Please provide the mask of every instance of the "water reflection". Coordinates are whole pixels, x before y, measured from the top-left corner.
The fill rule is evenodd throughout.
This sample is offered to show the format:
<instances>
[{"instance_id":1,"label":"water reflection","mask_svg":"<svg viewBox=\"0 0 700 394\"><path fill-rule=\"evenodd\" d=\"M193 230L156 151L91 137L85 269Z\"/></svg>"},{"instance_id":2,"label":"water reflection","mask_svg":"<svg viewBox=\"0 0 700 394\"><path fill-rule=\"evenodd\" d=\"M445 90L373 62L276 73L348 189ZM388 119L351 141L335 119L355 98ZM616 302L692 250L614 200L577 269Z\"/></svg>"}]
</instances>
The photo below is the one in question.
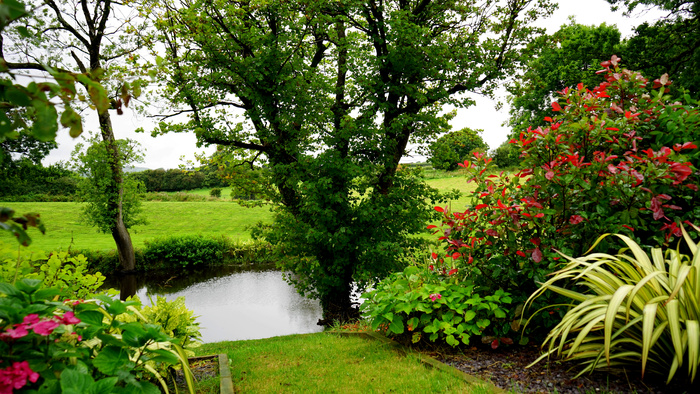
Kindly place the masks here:
<instances>
[{"instance_id":1,"label":"water reflection","mask_svg":"<svg viewBox=\"0 0 700 394\"><path fill-rule=\"evenodd\" d=\"M184 295L186 304L198 317L204 342L213 342L227 340L255 339L294 334L319 332L323 329L316 324L322 314L319 302L301 297L292 286L285 282L281 272L270 268L259 268L252 270L228 269L224 272L210 273L208 279L204 273L191 273L182 278L139 278L136 293L144 303L148 303L148 294L153 295L154 301L156 295L165 296L169 301Z\"/></svg>"}]
</instances>

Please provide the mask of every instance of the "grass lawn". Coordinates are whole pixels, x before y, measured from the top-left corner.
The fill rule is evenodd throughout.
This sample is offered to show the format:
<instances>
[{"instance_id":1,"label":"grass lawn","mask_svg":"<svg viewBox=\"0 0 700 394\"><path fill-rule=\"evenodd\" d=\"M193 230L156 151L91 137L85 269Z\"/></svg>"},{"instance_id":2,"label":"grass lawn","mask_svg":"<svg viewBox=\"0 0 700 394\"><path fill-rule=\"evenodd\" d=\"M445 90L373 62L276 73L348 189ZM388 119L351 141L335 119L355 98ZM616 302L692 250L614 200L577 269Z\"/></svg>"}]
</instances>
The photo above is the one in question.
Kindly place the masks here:
<instances>
[{"instance_id":1,"label":"grass lawn","mask_svg":"<svg viewBox=\"0 0 700 394\"><path fill-rule=\"evenodd\" d=\"M250 234L247 227L260 221L271 222L272 214L268 207L245 208L229 200L230 188L222 190L222 199L217 201L197 202L165 202L149 201L143 202L143 210L147 224L133 227L130 232L135 247L142 247L146 240L164 236L197 234L217 236L224 235L236 240L250 240ZM81 204L72 202L0 202L1 206L9 206L19 214L34 212L39 212L46 227L46 235L41 235L36 229L30 228L29 233L33 241L32 245L25 251L45 251L75 249L110 250L115 248L111 235L98 233L95 228L85 225L81 218ZM462 191L462 197L447 204L454 210L461 209L468 204L470 197L469 191L474 190L474 185L467 183L463 174L456 172L446 174L441 178L426 180L428 184L442 191L456 189ZM0 235L0 243L14 248L16 244L9 233L3 231ZM209 196L209 189L200 189L189 193Z\"/></svg>"},{"instance_id":2,"label":"grass lawn","mask_svg":"<svg viewBox=\"0 0 700 394\"><path fill-rule=\"evenodd\" d=\"M358 335L346 336L325 332L316 334L294 335L257 340L210 343L196 349L197 355L204 355L224 353L228 355L235 392L266 393L291 392L306 393L372 393L405 392L429 393L438 392L463 393L491 393L497 391L493 386L477 381L468 382L455 370L440 368L432 368L419 361L419 355L413 352L403 355L386 342ZM200 381L198 393L218 392L218 380Z\"/></svg>"},{"instance_id":3,"label":"grass lawn","mask_svg":"<svg viewBox=\"0 0 700 394\"><path fill-rule=\"evenodd\" d=\"M246 227L260 221L269 222L273 219L268 207L246 208L230 201L212 201L210 202L143 202L143 210L147 224L133 227L130 232L135 247L142 247L146 240L164 236L194 234L219 236L225 235L235 240L246 240L251 238ZM3 204L9 206L18 213L39 212L46 227L46 234L42 235L34 228L28 230L33 242L27 251L43 250L47 251L71 248L99 250L114 249L114 242L110 234L99 234L95 228L85 225L81 220L81 204L70 202L14 202ZM10 234L3 231L0 235L0 241L6 244L17 245Z\"/></svg>"}]
</instances>

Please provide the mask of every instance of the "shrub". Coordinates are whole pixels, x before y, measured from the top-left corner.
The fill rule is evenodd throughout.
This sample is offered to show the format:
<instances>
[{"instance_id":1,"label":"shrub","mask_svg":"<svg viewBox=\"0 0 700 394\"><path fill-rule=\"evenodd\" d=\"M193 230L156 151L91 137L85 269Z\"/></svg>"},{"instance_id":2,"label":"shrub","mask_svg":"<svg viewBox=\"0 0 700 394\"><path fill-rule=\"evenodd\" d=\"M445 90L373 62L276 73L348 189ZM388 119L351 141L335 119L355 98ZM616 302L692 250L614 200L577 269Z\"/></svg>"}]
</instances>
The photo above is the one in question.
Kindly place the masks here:
<instances>
[{"instance_id":1,"label":"shrub","mask_svg":"<svg viewBox=\"0 0 700 394\"><path fill-rule=\"evenodd\" d=\"M482 335L487 328L497 337L505 336L509 325L505 323L506 313L502 306L511 302L510 294L500 290L483 297L477 293L473 284L461 282L450 278L456 271L441 273L432 266L427 269L411 265L400 272L391 275L376 285L375 289L362 295L365 300L361 307L364 314L370 321L373 330L383 328L389 336L410 335L412 343L417 343L426 337L433 342L439 340L453 346L468 344L473 335ZM498 346L499 340L495 339L494 348ZM501 338L511 343L507 338Z\"/></svg>"},{"instance_id":2,"label":"shrub","mask_svg":"<svg viewBox=\"0 0 700 394\"><path fill-rule=\"evenodd\" d=\"M484 130L472 130L468 128L446 134L438 139L430 145L428 149L429 153L428 161L434 168L447 171L451 171L457 169L457 164L469 158L469 155L476 150L483 152L488 150L488 146L483 140L480 134Z\"/></svg>"},{"instance_id":3,"label":"shrub","mask_svg":"<svg viewBox=\"0 0 700 394\"><path fill-rule=\"evenodd\" d=\"M493 163L500 169L508 169L519 168L520 164L521 164L520 151L516 146L508 141L506 141L500 145L500 146L490 153L490 155L493 159Z\"/></svg>"},{"instance_id":4,"label":"shrub","mask_svg":"<svg viewBox=\"0 0 700 394\"><path fill-rule=\"evenodd\" d=\"M190 268L220 264L227 249L227 241L224 237L218 238L209 238L201 236L190 235L188 236L174 236L146 241L143 255L144 261L144 266L149 269L173 267L186 268Z\"/></svg>"},{"instance_id":5,"label":"shrub","mask_svg":"<svg viewBox=\"0 0 700 394\"><path fill-rule=\"evenodd\" d=\"M208 201L206 196L190 193L184 193L180 192L176 193L170 193L160 192L156 193L151 192L144 194L144 201L161 201L168 202L172 201L181 202L199 202Z\"/></svg>"},{"instance_id":6,"label":"shrub","mask_svg":"<svg viewBox=\"0 0 700 394\"><path fill-rule=\"evenodd\" d=\"M97 294L105 279L101 272L88 273L88 263L86 258L80 254L72 256L65 252L53 252L48 257L41 253L34 253L25 258L5 259L0 266L0 282L6 282L13 283L23 278L40 280L47 287L53 287L60 290L65 295L77 299L85 299Z\"/></svg>"},{"instance_id":7,"label":"shrub","mask_svg":"<svg viewBox=\"0 0 700 394\"><path fill-rule=\"evenodd\" d=\"M213 197L220 198L222 194L222 189L220 188L214 188L210 190L210 196Z\"/></svg>"},{"instance_id":8,"label":"shrub","mask_svg":"<svg viewBox=\"0 0 700 394\"><path fill-rule=\"evenodd\" d=\"M177 344L181 346L186 352L188 356L194 356L194 352L190 350L201 345L201 334L198 321L196 322L197 316L194 316L193 312L186 307L184 297L179 297L169 302L165 297L157 296L155 304L150 298L150 306L143 306L138 296L132 296L130 299L137 301L139 305L134 306L145 320L153 324L160 326L164 333L173 338ZM120 316L120 320L127 322L133 321L137 321L135 316Z\"/></svg>"},{"instance_id":9,"label":"shrub","mask_svg":"<svg viewBox=\"0 0 700 394\"><path fill-rule=\"evenodd\" d=\"M598 369L613 369L629 367L640 367L643 378L646 371L666 376L669 383L679 371L684 370L691 381L695 380L700 360L700 251L682 227L681 229L693 256L682 255L675 249L652 248L649 257L638 244L626 236L617 234L627 246L629 252L615 256L598 252L577 259L564 255L570 264L558 272L530 297L529 302L549 290L571 299L575 305L549 334L545 342L549 350L535 362L555 354L567 360L574 360L584 367L578 375ZM586 292L566 289L571 281ZM597 243L609 234L599 238Z\"/></svg>"},{"instance_id":10,"label":"shrub","mask_svg":"<svg viewBox=\"0 0 700 394\"><path fill-rule=\"evenodd\" d=\"M88 270L91 272L97 272L112 273L120 269L120 266L118 254L116 250L99 250L82 249L78 250L72 250L68 253L72 255L83 255L87 259L88 265ZM144 263L143 253L143 249L139 248L135 248L135 255L136 263L135 270L139 271L143 271L147 269Z\"/></svg>"},{"instance_id":11,"label":"shrub","mask_svg":"<svg viewBox=\"0 0 700 394\"><path fill-rule=\"evenodd\" d=\"M164 391L168 392L167 385L161 372L167 372L166 367L180 365L186 372L189 388L192 393L193 380L183 352L158 326L142 322L123 323L117 317L123 314L134 315L135 301L122 302L103 295L87 301L78 300L52 301L62 299L60 290L53 288L41 288L41 281L24 278L15 285L0 282L0 352L3 356L0 362L0 389L10 393L12 389L37 390L48 393L69 392L93 392L97 393L122 392L157 394L161 391L146 378L159 382Z\"/></svg>"},{"instance_id":12,"label":"shrub","mask_svg":"<svg viewBox=\"0 0 700 394\"><path fill-rule=\"evenodd\" d=\"M604 63L605 81L591 91L580 84L574 89L565 89L552 107L560 114L554 119L548 118L549 127L525 130L513 143L521 149L525 168L516 174L490 174L491 159L475 153L475 161L460 164L467 169L469 179L477 184L472 205L463 211L449 212L439 206L435 209L443 213L443 228L438 232L446 253L434 257L469 273L475 284L512 293L515 305L520 305L559 264L557 250L569 255L581 255L599 233L621 232L640 242L669 243L681 234L677 222L687 220L695 221L700 215L700 206L692 202L697 193L697 171L688 160L698 149L693 142L676 139L671 147L652 148L657 142L653 133L666 127L658 123L659 115L677 104L668 104L662 81L657 81L660 88L657 92L647 90L647 80L637 73L618 68L618 58ZM557 323L563 311L549 315L540 315L530 328L551 327ZM557 294L546 294L535 301L535 308L557 302ZM690 123L693 113L678 106L677 116ZM604 252L616 247L606 239L599 245Z\"/></svg>"}]
</instances>

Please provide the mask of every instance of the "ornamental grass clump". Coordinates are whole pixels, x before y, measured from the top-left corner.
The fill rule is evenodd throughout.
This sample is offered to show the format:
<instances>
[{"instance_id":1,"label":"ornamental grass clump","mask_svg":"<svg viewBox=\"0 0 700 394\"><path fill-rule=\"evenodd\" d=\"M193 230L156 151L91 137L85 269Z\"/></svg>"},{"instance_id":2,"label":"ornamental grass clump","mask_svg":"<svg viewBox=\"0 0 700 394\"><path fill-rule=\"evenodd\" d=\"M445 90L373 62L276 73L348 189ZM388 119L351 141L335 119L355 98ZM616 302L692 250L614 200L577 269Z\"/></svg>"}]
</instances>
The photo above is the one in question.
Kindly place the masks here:
<instances>
[{"instance_id":1,"label":"ornamental grass clump","mask_svg":"<svg viewBox=\"0 0 700 394\"><path fill-rule=\"evenodd\" d=\"M685 230L681 229L691 256L680 253L679 249L652 248L650 257L639 245L624 235L616 234L628 247L616 256L594 252L578 259L563 255L570 263L557 273L528 298L528 304L548 290L555 292L574 301L575 306L568 311L561 321L548 335L543 345L548 350L535 363L553 355L577 362L583 367L579 375L598 369L612 370L626 368L641 368L642 379L649 372L667 377L667 384L679 373L685 373L692 383L695 379L700 361L700 255L696 245ZM572 281L576 290L566 289ZM609 233L596 240L595 246Z\"/></svg>"}]
</instances>

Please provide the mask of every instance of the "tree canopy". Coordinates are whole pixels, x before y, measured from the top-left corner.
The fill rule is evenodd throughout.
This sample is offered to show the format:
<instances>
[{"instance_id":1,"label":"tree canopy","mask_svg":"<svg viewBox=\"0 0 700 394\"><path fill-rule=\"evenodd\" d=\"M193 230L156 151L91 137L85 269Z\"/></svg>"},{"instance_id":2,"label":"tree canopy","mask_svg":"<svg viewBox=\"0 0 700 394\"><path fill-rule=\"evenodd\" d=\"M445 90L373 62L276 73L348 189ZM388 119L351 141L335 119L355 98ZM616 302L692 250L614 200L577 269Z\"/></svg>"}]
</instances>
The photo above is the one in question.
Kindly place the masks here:
<instances>
[{"instance_id":1,"label":"tree canopy","mask_svg":"<svg viewBox=\"0 0 700 394\"><path fill-rule=\"evenodd\" d=\"M479 150L483 152L487 151L489 147L483 140L480 134L483 133L483 130L474 130L467 128L451 132L439 138L428 146L429 155L428 162L435 168L450 171L456 169L459 163L470 158L470 154L475 150Z\"/></svg>"},{"instance_id":2,"label":"tree canopy","mask_svg":"<svg viewBox=\"0 0 700 394\"><path fill-rule=\"evenodd\" d=\"M553 10L548 1L511 0L495 2L457 1L357 1L257 1L185 0L178 2L158 2L150 6L167 52L159 61L167 84L161 92L183 111L165 115L157 132L194 130L202 143L224 145L247 150L247 158L264 159L280 204L274 227L265 234L289 253L300 257L291 268L298 288L319 298L326 318L341 318L350 312L352 283L375 279L393 268L431 213L424 199L436 201L437 195L413 177L410 171L396 171L409 142L426 142L448 129L449 114L441 114L442 104L464 107L474 103L459 92L491 93L502 78L515 72L527 55L526 46L540 31L531 22ZM175 114L189 114L188 121L178 123Z\"/></svg>"},{"instance_id":3,"label":"tree canopy","mask_svg":"<svg viewBox=\"0 0 700 394\"><path fill-rule=\"evenodd\" d=\"M511 105L509 125L515 135L530 127L545 126L545 116L554 116L550 104L554 94L568 87L581 83L587 86L594 86L600 82L596 73L600 68L601 61L608 59L619 50L620 33L616 27L603 24L596 26L587 26L571 22L565 25L552 35L543 37L538 42L538 55L528 62L525 72L508 87L509 99Z\"/></svg>"}]
</instances>

